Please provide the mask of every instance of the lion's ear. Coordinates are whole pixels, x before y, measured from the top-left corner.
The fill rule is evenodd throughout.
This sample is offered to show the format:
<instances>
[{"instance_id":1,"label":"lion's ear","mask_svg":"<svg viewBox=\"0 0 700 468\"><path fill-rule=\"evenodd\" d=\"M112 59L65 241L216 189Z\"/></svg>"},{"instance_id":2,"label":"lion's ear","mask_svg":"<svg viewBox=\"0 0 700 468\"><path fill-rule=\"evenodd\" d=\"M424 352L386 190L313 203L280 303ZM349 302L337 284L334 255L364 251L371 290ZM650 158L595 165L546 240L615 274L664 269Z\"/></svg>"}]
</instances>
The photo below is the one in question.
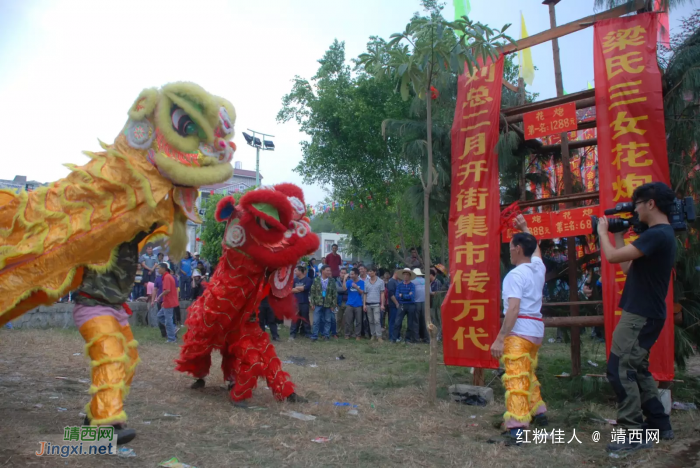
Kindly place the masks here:
<instances>
[{"instance_id":1,"label":"lion's ear","mask_svg":"<svg viewBox=\"0 0 700 468\"><path fill-rule=\"evenodd\" d=\"M134 120L142 120L154 111L157 103L159 94L157 88L147 88L141 92L128 112L129 117Z\"/></svg>"},{"instance_id":2,"label":"lion's ear","mask_svg":"<svg viewBox=\"0 0 700 468\"><path fill-rule=\"evenodd\" d=\"M236 203L234 198L230 195L221 199L217 204L215 213L215 217L216 221L221 222L226 222L230 218L231 218L235 211L235 207Z\"/></svg>"}]
</instances>

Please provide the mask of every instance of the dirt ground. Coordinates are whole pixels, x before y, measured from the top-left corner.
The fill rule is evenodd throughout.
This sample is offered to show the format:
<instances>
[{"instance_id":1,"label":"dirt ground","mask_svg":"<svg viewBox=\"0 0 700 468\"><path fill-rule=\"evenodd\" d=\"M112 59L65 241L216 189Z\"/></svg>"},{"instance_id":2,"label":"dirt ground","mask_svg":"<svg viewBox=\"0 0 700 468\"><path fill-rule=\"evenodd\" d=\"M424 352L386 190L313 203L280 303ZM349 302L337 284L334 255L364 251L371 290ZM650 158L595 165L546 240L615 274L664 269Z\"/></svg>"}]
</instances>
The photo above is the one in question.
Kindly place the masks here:
<instances>
[{"instance_id":1,"label":"dirt ground","mask_svg":"<svg viewBox=\"0 0 700 468\"><path fill-rule=\"evenodd\" d=\"M152 328L136 328L141 360L126 406L130 425L139 435L127 446L136 452L134 459L111 456L36 457L40 441L61 442L65 426L80 425L88 390L89 366L83 354L83 340L75 330L0 330L0 467L36 466L41 467L153 467L172 457L197 467L296 466L390 466L530 467L617 466L700 467L700 427L697 411L674 411L672 418L677 439L616 460L604 451L612 427L601 420L615 417L614 400L606 384L553 378L570 366L567 345L546 343L540 356L540 377L544 399L548 401L550 429L563 429L565 443L507 447L485 443L500 432L497 427L503 410L503 389L495 374L487 370L486 381L493 387L497 402L484 408L449 402L446 387L451 383L472 383L468 369L439 366L439 398L436 406L427 405L425 395L429 346L421 345L374 344L344 340L312 343L304 339L287 342L287 329L281 330L282 342L275 345L283 362L304 357L303 365L285 364L300 393L311 401L304 404L277 403L262 380L246 407L232 405L224 388L217 355L205 390L189 390L192 379L172 370L178 348L164 343ZM700 399L698 378L684 374L685 385L676 389L683 402ZM604 362L600 345L585 338L582 361ZM316 416L314 421L299 421L279 414L290 410ZM358 416L348 414L349 407L336 407L333 402L347 402L357 406ZM568 443L574 429L582 444ZM312 439L323 436L331 438L329 443L314 443ZM592 442L592 431L601 431L601 442ZM590 366L583 372L604 373Z\"/></svg>"}]
</instances>

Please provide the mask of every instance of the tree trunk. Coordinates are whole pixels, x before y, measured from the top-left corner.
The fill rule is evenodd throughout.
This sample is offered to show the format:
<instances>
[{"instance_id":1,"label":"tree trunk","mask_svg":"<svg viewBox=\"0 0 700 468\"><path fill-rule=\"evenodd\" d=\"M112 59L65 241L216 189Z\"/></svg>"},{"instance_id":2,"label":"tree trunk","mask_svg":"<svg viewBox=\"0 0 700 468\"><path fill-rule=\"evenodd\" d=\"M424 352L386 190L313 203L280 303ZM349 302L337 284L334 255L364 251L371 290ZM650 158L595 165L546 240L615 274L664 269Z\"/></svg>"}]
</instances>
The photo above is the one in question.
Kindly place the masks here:
<instances>
[{"instance_id":1,"label":"tree trunk","mask_svg":"<svg viewBox=\"0 0 700 468\"><path fill-rule=\"evenodd\" d=\"M403 262L408 257L407 252L407 247L403 233L403 225L401 211L400 204L397 204L398 229L403 257L401 260Z\"/></svg>"},{"instance_id":2,"label":"tree trunk","mask_svg":"<svg viewBox=\"0 0 700 468\"><path fill-rule=\"evenodd\" d=\"M426 279L425 284L425 316L426 326L429 331L430 339L429 377L428 396L428 400L430 404L435 404L437 393L436 389L437 385L437 329L431 322L430 306L431 302L430 289L430 277L428 272L431 264L430 257L430 224L429 201L433 185L433 162L432 139L432 103L430 87L426 91L427 115L428 170L424 187L424 227L423 246L424 274Z\"/></svg>"}]
</instances>

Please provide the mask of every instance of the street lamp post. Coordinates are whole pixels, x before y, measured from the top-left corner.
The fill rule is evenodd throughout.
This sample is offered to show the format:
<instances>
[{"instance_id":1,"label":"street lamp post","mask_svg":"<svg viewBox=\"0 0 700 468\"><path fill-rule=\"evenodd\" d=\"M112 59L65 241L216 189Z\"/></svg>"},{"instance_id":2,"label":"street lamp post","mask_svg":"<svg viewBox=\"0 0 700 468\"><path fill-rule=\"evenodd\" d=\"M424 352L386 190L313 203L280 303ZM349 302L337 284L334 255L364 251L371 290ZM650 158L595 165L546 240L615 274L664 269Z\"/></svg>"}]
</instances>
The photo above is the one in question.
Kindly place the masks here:
<instances>
[{"instance_id":1,"label":"street lamp post","mask_svg":"<svg viewBox=\"0 0 700 468\"><path fill-rule=\"evenodd\" d=\"M253 135L243 132L243 135L248 145L256 148L256 187L260 186L259 157L260 150L267 151L274 151L275 146L272 140L265 139L265 137L274 137L274 135L266 134L249 129L247 130L253 133ZM262 142L260 138L259 139L256 135L262 136Z\"/></svg>"}]
</instances>

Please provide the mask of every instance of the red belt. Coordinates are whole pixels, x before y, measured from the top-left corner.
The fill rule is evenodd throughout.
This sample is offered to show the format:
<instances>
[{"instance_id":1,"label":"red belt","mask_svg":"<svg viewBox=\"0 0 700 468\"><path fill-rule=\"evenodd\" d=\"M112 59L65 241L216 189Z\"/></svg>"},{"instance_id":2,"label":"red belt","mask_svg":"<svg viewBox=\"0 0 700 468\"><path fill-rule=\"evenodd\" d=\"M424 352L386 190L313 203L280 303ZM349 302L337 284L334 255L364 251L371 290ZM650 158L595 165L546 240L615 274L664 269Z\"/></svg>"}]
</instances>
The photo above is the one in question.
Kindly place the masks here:
<instances>
[{"instance_id":1,"label":"red belt","mask_svg":"<svg viewBox=\"0 0 700 468\"><path fill-rule=\"evenodd\" d=\"M78 295L100 302L104 302L103 301L99 299L94 297L89 294L79 290ZM131 316L133 313L132 311L126 302L121 304L127 314Z\"/></svg>"},{"instance_id":2,"label":"red belt","mask_svg":"<svg viewBox=\"0 0 700 468\"><path fill-rule=\"evenodd\" d=\"M543 320L542 318L532 317L533 316L518 315L517 318L520 319L526 319L533 320L541 322L543 322Z\"/></svg>"}]
</instances>

